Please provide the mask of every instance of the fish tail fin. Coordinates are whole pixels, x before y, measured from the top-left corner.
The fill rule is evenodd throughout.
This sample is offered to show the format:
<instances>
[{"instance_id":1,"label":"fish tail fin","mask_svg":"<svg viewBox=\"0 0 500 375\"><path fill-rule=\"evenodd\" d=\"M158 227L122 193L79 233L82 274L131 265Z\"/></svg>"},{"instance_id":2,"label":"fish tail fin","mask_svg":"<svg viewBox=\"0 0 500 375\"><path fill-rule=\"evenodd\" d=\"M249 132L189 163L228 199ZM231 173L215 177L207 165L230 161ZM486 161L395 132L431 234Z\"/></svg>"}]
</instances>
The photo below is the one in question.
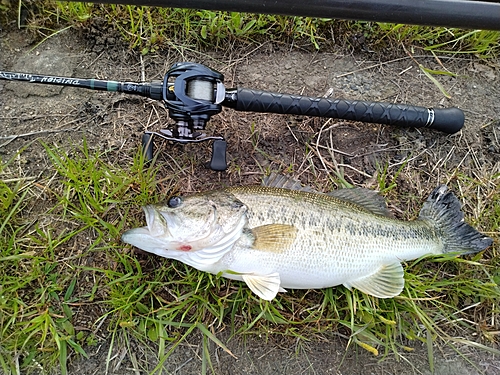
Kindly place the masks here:
<instances>
[{"instance_id":1,"label":"fish tail fin","mask_svg":"<svg viewBox=\"0 0 500 375\"><path fill-rule=\"evenodd\" d=\"M432 224L437 234L443 241L443 253L449 253L468 254L480 252L488 247L492 244L493 240L489 237L479 232L464 221L464 215L461 209L461 205L458 199L451 191L447 191L446 185L441 185L432 191L430 195L420 211L419 218Z\"/></svg>"}]
</instances>

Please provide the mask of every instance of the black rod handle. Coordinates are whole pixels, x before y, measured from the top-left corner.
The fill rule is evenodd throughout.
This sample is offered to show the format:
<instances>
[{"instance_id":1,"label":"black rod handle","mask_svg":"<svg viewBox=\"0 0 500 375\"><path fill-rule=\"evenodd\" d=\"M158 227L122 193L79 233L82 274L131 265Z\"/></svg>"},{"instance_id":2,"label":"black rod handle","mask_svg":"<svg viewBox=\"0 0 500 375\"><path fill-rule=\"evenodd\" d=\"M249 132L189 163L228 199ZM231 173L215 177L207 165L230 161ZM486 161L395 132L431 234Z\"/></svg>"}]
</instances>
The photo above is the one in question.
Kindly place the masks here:
<instances>
[{"instance_id":1,"label":"black rod handle","mask_svg":"<svg viewBox=\"0 0 500 375\"><path fill-rule=\"evenodd\" d=\"M463 111L457 108L435 109L402 104L336 99L316 98L297 95L292 95L240 88L236 91L236 98L223 104L240 111L261 112L284 114L292 114L344 119L348 120L391 125L403 127L430 128L450 134L456 133L463 127L465 119Z\"/></svg>"}]
</instances>

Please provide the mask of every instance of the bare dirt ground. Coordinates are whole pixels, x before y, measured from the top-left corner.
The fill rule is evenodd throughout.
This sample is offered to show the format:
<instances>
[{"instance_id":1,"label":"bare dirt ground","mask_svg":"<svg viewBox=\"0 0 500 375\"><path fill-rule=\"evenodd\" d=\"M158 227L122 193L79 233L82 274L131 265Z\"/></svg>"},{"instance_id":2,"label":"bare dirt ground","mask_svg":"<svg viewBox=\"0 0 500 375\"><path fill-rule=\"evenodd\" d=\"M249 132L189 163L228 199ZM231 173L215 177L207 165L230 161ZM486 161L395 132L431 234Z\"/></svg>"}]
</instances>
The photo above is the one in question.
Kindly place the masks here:
<instances>
[{"instance_id":1,"label":"bare dirt ground","mask_svg":"<svg viewBox=\"0 0 500 375\"><path fill-rule=\"evenodd\" d=\"M14 71L92 78L139 81L143 73L146 81L161 79L173 63L180 61L201 62L225 74L226 87L238 86L281 92L318 96L328 95L350 99L402 102L426 107L457 106L466 112L466 123L463 131L451 136L431 131L393 128L379 125L281 115L242 113L227 109L211 120L206 133L224 136L228 142L229 170L223 173L208 171L202 166L208 158L209 145L180 147L166 144L158 145L162 151L156 163L162 163L161 173L175 173L179 175L178 189L185 193L230 185L254 183L259 181L265 169L284 170L293 165L293 175L305 183L330 189L327 170L342 169L348 182L375 189L377 165L386 165L394 170L405 161L411 165L398 178L398 195L425 196L438 182L447 183L447 176L441 174L442 168L480 178L500 169L500 78L499 61L486 62L459 55L438 60L427 56L414 56L420 63L431 69L443 70L441 64L457 75L437 77L452 96L447 100L409 57L403 54L390 58L381 54L345 51L316 52L287 45L265 43L256 47L239 47L221 52L199 52L183 48L142 56L120 43L118 36L95 29L84 32L68 30L53 37L35 49L30 34L13 29L4 29L0 34L0 69ZM5 161L21 149L26 148L16 160L14 173L20 176L38 178L54 174L40 141L69 149L85 140L93 150L112 150L116 163L126 166L139 144L144 130L158 130L168 122L167 114L160 104L144 98L72 88L0 81L0 157ZM349 347L345 338L332 331L330 336L312 337L306 342L271 335L266 338L249 335L230 339L226 344L239 359L233 358L214 346L211 352L216 374L428 374L427 349L423 346L397 360L391 355L382 360L359 348ZM444 346L435 349L437 374L500 374L499 360L486 352L462 347L463 357ZM201 374L201 338L194 335L174 352L163 371L169 374ZM73 374L103 374L108 343L104 332L103 340L88 350L90 360L74 359L71 363ZM112 374L138 374L125 352L117 352L109 367ZM154 368L154 362L138 344L133 344L143 368ZM305 154L306 144L316 145L314 152ZM414 208L397 205L403 211Z\"/></svg>"}]
</instances>

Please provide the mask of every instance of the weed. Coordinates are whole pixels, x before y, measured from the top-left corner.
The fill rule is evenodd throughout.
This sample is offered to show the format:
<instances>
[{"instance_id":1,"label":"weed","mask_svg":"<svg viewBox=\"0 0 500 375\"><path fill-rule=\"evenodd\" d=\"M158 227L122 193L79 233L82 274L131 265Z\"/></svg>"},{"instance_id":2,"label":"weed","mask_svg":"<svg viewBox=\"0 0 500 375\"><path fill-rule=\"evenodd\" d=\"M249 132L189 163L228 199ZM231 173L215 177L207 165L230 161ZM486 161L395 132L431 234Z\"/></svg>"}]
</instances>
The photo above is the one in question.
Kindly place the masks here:
<instances>
[{"instance_id":1,"label":"weed","mask_svg":"<svg viewBox=\"0 0 500 375\"><path fill-rule=\"evenodd\" d=\"M427 27L411 25L396 24L376 23L382 35L379 40L380 42L384 39L393 40L398 43L412 44L427 51L431 51L443 53L450 53L473 54L483 58L497 56L500 37L500 32L496 31L480 30L464 30L451 28L437 27Z\"/></svg>"},{"instance_id":2,"label":"weed","mask_svg":"<svg viewBox=\"0 0 500 375\"><path fill-rule=\"evenodd\" d=\"M400 297L386 300L378 299L341 287L310 291L291 291L270 302L258 300L243 284L200 272L180 263L133 253L121 243L119 237L125 228L142 225L143 219L138 214L140 205L156 201L159 191L157 169L145 165L142 152L138 151L129 165L120 167L106 162L108 154L94 151L85 143L70 152L45 144L45 150L57 175L54 180L41 180L33 184L17 177L0 180L0 367L5 374L34 370L46 370L58 363L62 374L67 372L67 359L71 352L86 356L85 348L98 340L91 332L102 324L110 333L111 341L107 362L109 366L118 346L127 347L131 358L135 358L130 343L132 338L155 348L156 368L152 371L159 373L173 351L195 331L202 335L202 370L207 373L211 367L208 346L211 342L229 352L214 332L227 326L235 334L284 335L307 341L313 334L336 330L354 344L378 356L410 350L418 343L427 344L431 369L433 361L433 342L440 340L450 345L466 343L477 346L482 344L457 338L463 332L475 331L486 342L496 341L497 328L483 322L497 322L500 275L497 248L470 259L439 257L411 262L405 268L406 288ZM249 41L264 34L294 38L305 37L318 49L322 41L321 29L330 25L331 21L296 17L262 16L206 11L58 3L48 17L85 23L95 15L105 15L131 44L146 54L162 45L182 40L203 45L216 45L232 38ZM436 50L457 48L486 56L496 53L493 44L499 38L495 33L469 32L461 34L447 29L436 30L379 24L385 38L395 38L399 41L427 44L425 48ZM467 211L469 221L497 239L500 226L499 174L478 178L455 174L452 181L464 191L480 191L479 197ZM318 147L319 137L315 147L311 142L306 151L312 173L318 175L322 166L328 173L328 183L349 186L344 171L352 166L342 163L341 156ZM383 193L394 193L398 176L411 166L406 162L395 166L379 166L376 182ZM256 153L269 158L259 147L262 139L252 123L250 141ZM176 177L175 173L162 180L164 190L172 190ZM9 167L7 163L0 165L0 175L6 175ZM51 198L44 202L39 199L41 190ZM313 157L320 157L321 167L314 164ZM473 320L475 315L484 317L481 322ZM88 315L84 323L79 321L82 314Z\"/></svg>"},{"instance_id":3,"label":"weed","mask_svg":"<svg viewBox=\"0 0 500 375\"><path fill-rule=\"evenodd\" d=\"M384 195L392 190L397 186L397 181L396 183L398 177L407 165L410 158L408 158L400 164L398 169L393 172L395 174L389 178L389 169L390 169L388 164L386 164L382 167L377 162L377 175L376 173L378 185L377 191L378 190L380 194Z\"/></svg>"},{"instance_id":4,"label":"weed","mask_svg":"<svg viewBox=\"0 0 500 375\"><path fill-rule=\"evenodd\" d=\"M107 20L130 44L132 48L137 48L145 54L152 52L160 48L187 45L222 47L235 40L247 43L258 40L264 35L269 39L282 40L287 38L293 40L307 40L316 49L320 49L323 44L330 43L334 31L333 40L348 41L351 35L365 35L374 48L387 42L396 45L404 44L435 52L474 54L484 58L497 56L500 33L495 31L469 30L367 22L339 21L322 18L270 15L201 10L109 4L92 4L80 2L63 2L51 0L37 0L38 8L42 10L31 25L39 30L45 29L54 32L61 28L60 24L85 25L89 20L99 17Z\"/></svg>"},{"instance_id":5,"label":"weed","mask_svg":"<svg viewBox=\"0 0 500 375\"><path fill-rule=\"evenodd\" d=\"M73 20L77 22L84 22L90 19L93 15L94 3L74 2L62 2L58 1L55 8L57 16L69 20Z\"/></svg>"},{"instance_id":6,"label":"weed","mask_svg":"<svg viewBox=\"0 0 500 375\"><path fill-rule=\"evenodd\" d=\"M138 225L131 213L155 196L157 176L155 169L145 168L142 152L138 152L127 169L106 164L106 153L92 152L85 141L82 147L72 151L70 156L64 151L45 144L45 149L59 175L60 185L56 188L43 186L55 198L47 214L52 220L50 225L41 219L35 222L21 209L34 200L33 187L14 180L4 180L0 186L2 224L0 236L2 242L1 271L0 328L2 332L0 362L4 373L15 373L18 369L47 368L57 362L62 373L66 373L67 357L71 352L86 356L84 347L96 341L94 337L76 328L81 306L101 306L100 312L92 317L92 326L106 323L112 338L108 356L108 366L118 346L128 346L132 337L148 347L156 343L154 372L159 372L175 348L196 331L203 336L202 366L207 373L212 366L208 352L209 341L229 352L212 328L229 326L236 335L256 333L263 335L280 334L307 340L310 335L335 330L345 334L349 342L378 355L408 351L417 343L427 343L429 350L429 360L432 365L432 344L437 340L453 345L465 343L454 338L454 330L478 331L486 339L492 336L489 328L464 317L480 309L494 318L496 302L500 297L498 266L486 264L480 254L469 260L445 256L411 262L406 267L406 287L401 296L389 300L379 299L340 287L313 291L291 291L270 302L258 300L243 284L198 271L178 262L155 258L144 258L125 250L118 237L125 227ZM386 190L392 188L397 177L408 164L404 163L394 171L385 166L380 173L379 184ZM483 207L488 216L478 224L492 232L498 230L499 206ZM500 193L496 184L483 186L478 180L457 176L462 186L480 186L497 203ZM71 249L90 236L81 252L73 254ZM174 175L166 183L174 184ZM84 282L89 276L94 282ZM57 220L65 224L57 227ZM88 262L97 257L93 265Z\"/></svg>"}]
</instances>

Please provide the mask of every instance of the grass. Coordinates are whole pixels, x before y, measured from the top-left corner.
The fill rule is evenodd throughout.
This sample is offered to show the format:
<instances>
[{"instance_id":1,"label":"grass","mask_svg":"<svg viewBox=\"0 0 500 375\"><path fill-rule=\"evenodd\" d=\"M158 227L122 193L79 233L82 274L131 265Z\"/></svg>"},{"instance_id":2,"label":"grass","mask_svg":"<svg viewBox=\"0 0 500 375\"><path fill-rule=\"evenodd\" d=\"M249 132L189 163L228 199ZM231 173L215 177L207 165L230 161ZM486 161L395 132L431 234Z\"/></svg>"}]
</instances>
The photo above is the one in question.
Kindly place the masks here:
<instances>
[{"instance_id":1,"label":"grass","mask_svg":"<svg viewBox=\"0 0 500 375\"><path fill-rule=\"evenodd\" d=\"M106 363L111 363L117 347L128 347L132 358L131 339L155 348L151 354L158 366L151 373L158 373L176 347L197 331L204 337L202 365L207 372L212 365L208 349L209 341L229 352L214 332L227 326L235 334L284 335L307 341L313 335L333 331L343 332L350 342L378 355L403 354L422 341L432 351L435 340L458 346L468 341L458 338L477 331L485 349L489 350L487 343L496 341L494 327L480 322L495 322L498 312L500 268L495 250L467 259L442 256L431 260L418 260L406 265L406 288L400 297L383 300L341 287L312 291L292 291L271 302L261 301L242 284L197 271L180 263L132 254L118 239L125 228L142 225L143 217L136 215L139 206L155 200L160 193L174 189L176 175L163 180L159 191L157 170L145 167L139 151L127 169L105 163L106 153L91 152L85 142L69 154L50 145L44 146L59 177L33 183L6 179L0 186L2 224L0 235L3 250L0 263L1 313L0 365L5 374L52 368L56 363L63 374L67 373L67 359L71 352L86 356L85 348L91 348L97 341L95 327L106 326L112 336ZM498 237L500 218L499 203L488 203L478 214L477 226ZM500 202L499 175L487 177L492 183L487 185L465 176L457 176L462 189L484 188L482 195L492 197L491 202ZM390 188L401 171L401 166L393 169L381 168L378 184ZM48 207L45 219L33 219L30 209L43 193ZM10 169L8 162L2 165L3 175ZM481 321L474 320L476 314L481 315ZM82 313L92 319L82 319Z\"/></svg>"},{"instance_id":2,"label":"grass","mask_svg":"<svg viewBox=\"0 0 500 375\"><path fill-rule=\"evenodd\" d=\"M301 17L171 8L146 7L126 5L108 5L78 2L68 2L49 0L38 0L31 5L20 1L21 6L25 4L28 9L37 9L28 26L42 35L42 39L68 25L85 29L94 18L104 20L122 35L132 48L139 49L144 54L167 48L203 47L224 49L235 43L251 44L257 41L295 42L318 50L336 43L356 49L360 47L354 39L359 40L361 36L366 40L365 48L383 50L389 49L398 50L401 44L410 45L416 49L437 53L472 54L484 58L497 57L500 43L500 32L483 30L465 30L454 28L443 28L369 22L340 21L323 18Z\"/></svg>"},{"instance_id":3,"label":"grass","mask_svg":"<svg viewBox=\"0 0 500 375\"><path fill-rule=\"evenodd\" d=\"M158 169L145 164L138 150L129 165L118 166L111 161L111 152L97 152L84 143L66 151L45 143L44 148L55 175L36 180L17 177L12 167L14 158L0 164L0 367L6 375L50 370L57 365L63 375L68 373L67 359L76 354L84 357L99 341L103 331L109 333L110 344L106 357L107 366L120 364L114 357L119 349L125 348L134 368L158 374L176 348L196 334L202 335L201 365L203 374L213 369L209 348L212 343L229 352L216 333L226 328L234 335L284 335L304 342L319 334L337 331L350 343L379 356L405 353L424 342L428 349L429 367L433 367L433 344L437 341L456 347L466 344L492 351L498 340L500 266L498 252L500 225L500 174L471 175L450 172L448 177L454 189L467 197L467 220L496 239L493 249L471 258L450 258L445 256L411 262L405 268L406 287L401 296L387 300L377 299L342 287L311 291L292 291L271 302L259 300L242 284L197 271L182 264L135 253L119 241L123 229L144 225L139 206L154 201L176 189L176 173L161 178ZM431 52L470 53L487 59L498 52L499 34L495 32L446 29L372 23L334 22L329 20L220 12L39 1L39 14L31 23L44 38L66 26L86 28L94 18L100 17L121 33L131 46L145 54L157 49L185 45L212 48L234 43L252 43L263 39L301 43L314 49L324 48L330 41L330 32L341 30L345 35L363 33L376 46L407 44ZM412 170L411 162L379 166L375 185L384 194L394 199L400 175ZM325 158L319 164L336 171L327 177L330 185L348 186L343 169L349 166ZM415 218L424 196L397 197L407 207L405 219ZM147 369L133 349L134 340L152 349L145 354L157 367ZM270 157L260 148L258 132L251 126L251 141L255 150L264 157ZM312 143L306 152L312 159L322 156Z\"/></svg>"}]
</instances>

